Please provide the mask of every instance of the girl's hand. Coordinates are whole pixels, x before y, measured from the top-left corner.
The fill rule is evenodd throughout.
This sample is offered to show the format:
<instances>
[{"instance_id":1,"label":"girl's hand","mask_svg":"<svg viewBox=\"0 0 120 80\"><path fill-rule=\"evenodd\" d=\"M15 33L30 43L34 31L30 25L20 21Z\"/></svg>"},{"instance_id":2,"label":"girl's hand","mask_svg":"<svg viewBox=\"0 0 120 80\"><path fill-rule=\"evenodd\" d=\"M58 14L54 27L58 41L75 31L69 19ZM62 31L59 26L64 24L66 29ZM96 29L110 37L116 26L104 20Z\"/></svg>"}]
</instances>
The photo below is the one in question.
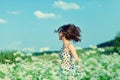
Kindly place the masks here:
<instances>
[{"instance_id":1,"label":"girl's hand","mask_svg":"<svg viewBox=\"0 0 120 80\"><path fill-rule=\"evenodd\" d=\"M81 70L82 68L82 66L80 62L78 64L78 69Z\"/></svg>"}]
</instances>

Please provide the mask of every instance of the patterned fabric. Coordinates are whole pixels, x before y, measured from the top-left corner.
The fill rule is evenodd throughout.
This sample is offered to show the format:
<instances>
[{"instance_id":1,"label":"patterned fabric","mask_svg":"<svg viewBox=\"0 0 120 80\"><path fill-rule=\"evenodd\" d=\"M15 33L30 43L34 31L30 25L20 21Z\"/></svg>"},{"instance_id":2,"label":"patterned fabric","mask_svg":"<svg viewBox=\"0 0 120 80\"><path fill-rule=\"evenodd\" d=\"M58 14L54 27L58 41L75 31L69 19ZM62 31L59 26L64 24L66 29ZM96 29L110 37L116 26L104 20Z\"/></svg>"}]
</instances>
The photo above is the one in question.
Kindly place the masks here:
<instances>
[{"instance_id":1,"label":"patterned fabric","mask_svg":"<svg viewBox=\"0 0 120 80\"><path fill-rule=\"evenodd\" d=\"M61 80L76 80L74 78L75 68L73 60L73 58L72 54L67 51L67 47L63 47L60 54L60 58L61 60L59 73Z\"/></svg>"}]
</instances>

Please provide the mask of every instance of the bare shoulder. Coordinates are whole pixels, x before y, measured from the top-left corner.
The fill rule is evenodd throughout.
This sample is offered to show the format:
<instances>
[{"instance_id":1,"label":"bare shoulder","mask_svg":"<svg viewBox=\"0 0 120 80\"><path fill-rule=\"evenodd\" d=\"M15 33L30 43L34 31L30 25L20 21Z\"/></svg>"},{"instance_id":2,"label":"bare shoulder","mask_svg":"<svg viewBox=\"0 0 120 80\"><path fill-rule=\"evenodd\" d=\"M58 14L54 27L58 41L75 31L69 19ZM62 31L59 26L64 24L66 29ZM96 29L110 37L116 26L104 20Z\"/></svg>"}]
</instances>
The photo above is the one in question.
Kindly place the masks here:
<instances>
[{"instance_id":1,"label":"bare shoulder","mask_svg":"<svg viewBox=\"0 0 120 80\"><path fill-rule=\"evenodd\" d=\"M69 48L70 51L75 50L74 46L75 45L71 44L70 43Z\"/></svg>"}]
</instances>

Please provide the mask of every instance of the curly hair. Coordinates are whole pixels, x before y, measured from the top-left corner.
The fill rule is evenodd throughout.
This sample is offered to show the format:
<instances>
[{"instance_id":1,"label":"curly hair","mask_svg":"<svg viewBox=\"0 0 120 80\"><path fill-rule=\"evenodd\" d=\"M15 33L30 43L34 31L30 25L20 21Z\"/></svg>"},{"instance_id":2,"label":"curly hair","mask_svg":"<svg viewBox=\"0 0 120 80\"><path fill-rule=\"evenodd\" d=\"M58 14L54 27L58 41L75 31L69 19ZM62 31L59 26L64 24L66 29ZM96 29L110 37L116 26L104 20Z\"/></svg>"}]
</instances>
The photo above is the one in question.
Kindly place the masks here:
<instances>
[{"instance_id":1,"label":"curly hair","mask_svg":"<svg viewBox=\"0 0 120 80\"><path fill-rule=\"evenodd\" d=\"M56 30L54 31L59 33L62 32L66 39L69 40L74 40L72 41L77 42L81 41L80 36L81 38L80 31L81 33L81 29L73 24L69 24L61 26Z\"/></svg>"}]
</instances>

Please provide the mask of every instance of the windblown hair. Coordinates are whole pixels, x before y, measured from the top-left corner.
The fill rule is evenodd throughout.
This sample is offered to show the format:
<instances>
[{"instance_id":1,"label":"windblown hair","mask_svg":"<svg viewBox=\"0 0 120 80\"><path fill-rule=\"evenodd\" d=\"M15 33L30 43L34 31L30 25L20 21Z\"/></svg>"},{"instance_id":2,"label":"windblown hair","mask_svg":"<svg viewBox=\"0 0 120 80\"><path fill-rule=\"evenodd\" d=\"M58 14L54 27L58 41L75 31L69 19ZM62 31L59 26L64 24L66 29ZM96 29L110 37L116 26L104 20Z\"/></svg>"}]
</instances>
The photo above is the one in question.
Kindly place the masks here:
<instances>
[{"instance_id":1,"label":"windblown hair","mask_svg":"<svg viewBox=\"0 0 120 80\"><path fill-rule=\"evenodd\" d=\"M72 41L77 42L81 41L80 36L81 38L80 31L81 33L81 29L73 24L69 24L61 26L56 30L54 31L60 33L62 32L66 39L69 40L74 40Z\"/></svg>"}]
</instances>

